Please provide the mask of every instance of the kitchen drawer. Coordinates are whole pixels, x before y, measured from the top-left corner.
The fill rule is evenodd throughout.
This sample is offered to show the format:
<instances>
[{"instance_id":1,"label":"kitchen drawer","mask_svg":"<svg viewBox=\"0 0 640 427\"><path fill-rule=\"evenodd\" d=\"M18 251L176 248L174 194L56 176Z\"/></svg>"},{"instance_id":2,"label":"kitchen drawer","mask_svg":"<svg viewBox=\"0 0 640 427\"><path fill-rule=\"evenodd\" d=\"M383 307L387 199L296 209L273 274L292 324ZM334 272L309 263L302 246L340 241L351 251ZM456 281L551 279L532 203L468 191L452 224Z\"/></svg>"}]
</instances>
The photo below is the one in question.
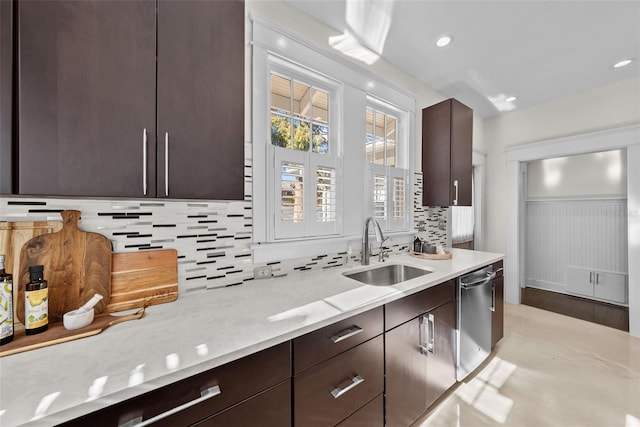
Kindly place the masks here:
<instances>
[{"instance_id":1,"label":"kitchen drawer","mask_svg":"<svg viewBox=\"0 0 640 427\"><path fill-rule=\"evenodd\" d=\"M383 310L381 306L375 309L357 315L304 335L293 340L293 369L296 374L370 339L383 333Z\"/></svg>"},{"instance_id":2,"label":"kitchen drawer","mask_svg":"<svg viewBox=\"0 0 640 427\"><path fill-rule=\"evenodd\" d=\"M383 395L381 394L373 400L360 409L354 414L350 416L339 424L338 427L383 427L384 423L384 404Z\"/></svg>"},{"instance_id":3,"label":"kitchen drawer","mask_svg":"<svg viewBox=\"0 0 640 427\"><path fill-rule=\"evenodd\" d=\"M209 418L196 424L195 427L245 427L249 426L272 427L287 427L291 426L291 379L274 387L248 399Z\"/></svg>"},{"instance_id":4,"label":"kitchen drawer","mask_svg":"<svg viewBox=\"0 0 640 427\"><path fill-rule=\"evenodd\" d=\"M343 353L294 377L294 426L334 426L362 407L383 391L383 336L378 336Z\"/></svg>"},{"instance_id":5,"label":"kitchen drawer","mask_svg":"<svg viewBox=\"0 0 640 427\"><path fill-rule=\"evenodd\" d=\"M286 342L221 366L125 401L68 422L62 425L69 426L106 426L135 425L127 423L135 419L147 420L184 405L184 409L163 418L152 424L154 426L166 426L189 425L204 419L249 397L290 378L290 343ZM187 404L201 398L201 393L208 389L218 394L191 406ZM212 388L218 386L218 390Z\"/></svg>"},{"instance_id":6,"label":"kitchen drawer","mask_svg":"<svg viewBox=\"0 0 640 427\"><path fill-rule=\"evenodd\" d=\"M455 299L456 283L455 279L446 282L397 300L385 305L385 330L389 330L424 313L428 312L437 307L447 302Z\"/></svg>"}]
</instances>

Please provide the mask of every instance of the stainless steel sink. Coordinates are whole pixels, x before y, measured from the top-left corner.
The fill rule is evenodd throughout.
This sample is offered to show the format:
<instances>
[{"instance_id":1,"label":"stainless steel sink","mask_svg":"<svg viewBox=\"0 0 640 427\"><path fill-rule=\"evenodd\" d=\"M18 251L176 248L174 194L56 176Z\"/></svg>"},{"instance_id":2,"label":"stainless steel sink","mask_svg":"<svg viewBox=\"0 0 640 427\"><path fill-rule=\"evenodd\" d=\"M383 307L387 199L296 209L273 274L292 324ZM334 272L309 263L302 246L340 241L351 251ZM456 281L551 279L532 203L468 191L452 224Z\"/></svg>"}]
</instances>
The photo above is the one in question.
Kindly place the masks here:
<instances>
[{"instance_id":1,"label":"stainless steel sink","mask_svg":"<svg viewBox=\"0 0 640 427\"><path fill-rule=\"evenodd\" d=\"M396 284L422 276L432 273L430 271L414 267L400 264L386 264L386 265L355 272L347 272L343 273L344 276L369 285L378 286L387 286Z\"/></svg>"}]
</instances>

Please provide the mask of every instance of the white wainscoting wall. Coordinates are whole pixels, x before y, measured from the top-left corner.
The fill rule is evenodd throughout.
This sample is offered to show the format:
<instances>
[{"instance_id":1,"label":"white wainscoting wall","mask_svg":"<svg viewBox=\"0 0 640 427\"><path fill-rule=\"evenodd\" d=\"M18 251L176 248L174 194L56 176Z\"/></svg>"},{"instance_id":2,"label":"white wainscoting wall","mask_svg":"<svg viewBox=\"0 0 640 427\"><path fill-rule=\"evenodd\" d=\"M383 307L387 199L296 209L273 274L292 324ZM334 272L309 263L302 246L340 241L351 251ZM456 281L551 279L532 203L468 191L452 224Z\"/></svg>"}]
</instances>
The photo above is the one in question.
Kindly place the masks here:
<instances>
[{"instance_id":1,"label":"white wainscoting wall","mask_svg":"<svg viewBox=\"0 0 640 427\"><path fill-rule=\"evenodd\" d=\"M595 199L593 200L560 200L526 201L526 234L525 243L526 247L525 284L555 291L566 292L567 276L567 266L572 266L611 272L628 273L628 247L627 204L626 199Z\"/></svg>"}]
</instances>

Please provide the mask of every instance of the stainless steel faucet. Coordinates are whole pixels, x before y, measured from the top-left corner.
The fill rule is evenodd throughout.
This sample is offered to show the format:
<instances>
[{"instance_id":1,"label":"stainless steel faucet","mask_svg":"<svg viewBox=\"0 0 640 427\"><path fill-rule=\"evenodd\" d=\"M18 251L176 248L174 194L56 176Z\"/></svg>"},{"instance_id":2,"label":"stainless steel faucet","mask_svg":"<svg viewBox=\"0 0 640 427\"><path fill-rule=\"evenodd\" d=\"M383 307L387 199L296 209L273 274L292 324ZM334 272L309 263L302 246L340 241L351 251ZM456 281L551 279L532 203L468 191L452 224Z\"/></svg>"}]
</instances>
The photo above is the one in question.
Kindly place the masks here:
<instances>
[{"instance_id":1,"label":"stainless steel faucet","mask_svg":"<svg viewBox=\"0 0 640 427\"><path fill-rule=\"evenodd\" d=\"M385 239L380 226L376 219L372 217L368 217L365 221L362 240L362 252L361 261L362 265L369 265L370 252L369 241L368 239L369 235L369 224L373 221L376 238L376 241L381 244Z\"/></svg>"}]
</instances>

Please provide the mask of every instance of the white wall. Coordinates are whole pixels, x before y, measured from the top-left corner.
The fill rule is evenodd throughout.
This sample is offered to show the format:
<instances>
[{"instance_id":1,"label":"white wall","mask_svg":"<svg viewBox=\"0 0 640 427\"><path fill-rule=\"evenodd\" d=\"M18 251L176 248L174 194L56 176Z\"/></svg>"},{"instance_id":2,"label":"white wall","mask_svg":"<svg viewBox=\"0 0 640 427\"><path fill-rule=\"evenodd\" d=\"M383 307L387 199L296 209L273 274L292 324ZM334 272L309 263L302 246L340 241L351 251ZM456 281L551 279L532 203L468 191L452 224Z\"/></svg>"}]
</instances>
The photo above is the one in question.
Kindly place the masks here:
<instances>
[{"instance_id":1,"label":"white wall","mask_svg":"<svg viewBox=\"0 0 640 427\"><path fill-rule=\"evenodd\" d=\"M488 150L487 163L486 235L486 251L506 253L506 241L507 165L505 153L506 147L537 141L548 140L570 135L574 135L640 123L640 78L635 78L613 84L575 96L562 99L527 109L514 111L486 121L484 125L484 143Z\"/></svg>"},{"instance_id":2,"label":"white wall","mask_svg":"<svg viewBox=\"0 0 640 427\"><path fill-rule=\"evenodd\" d=\"M564 198L586 198L603 197L626 198L627 192L627 158L625 149L584 154L532 161L527 163L527 199Z\"/></svg>"}]
</instances>

